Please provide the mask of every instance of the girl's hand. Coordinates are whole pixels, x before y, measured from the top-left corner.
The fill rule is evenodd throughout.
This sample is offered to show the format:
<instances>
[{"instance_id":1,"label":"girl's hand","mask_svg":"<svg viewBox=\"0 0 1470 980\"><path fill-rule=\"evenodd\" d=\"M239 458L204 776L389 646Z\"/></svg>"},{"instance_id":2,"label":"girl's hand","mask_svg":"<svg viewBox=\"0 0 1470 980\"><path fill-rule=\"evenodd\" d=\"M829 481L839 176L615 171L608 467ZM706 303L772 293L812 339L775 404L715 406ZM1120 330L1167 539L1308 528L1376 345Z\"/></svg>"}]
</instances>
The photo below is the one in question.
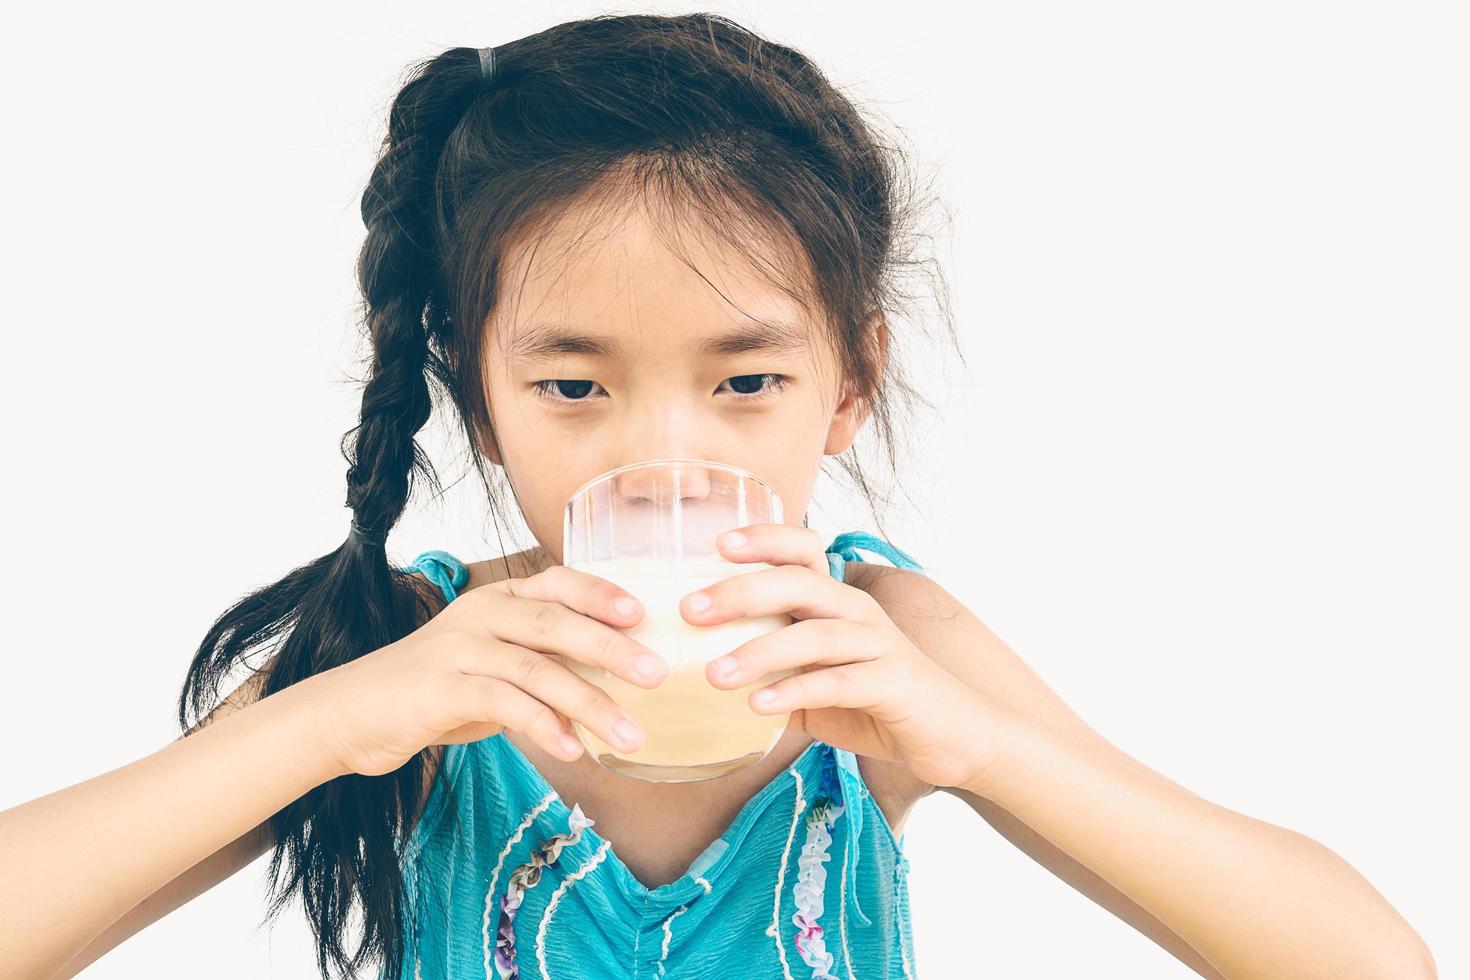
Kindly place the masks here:
<instances>
[{"instance_id":1,"label":"girl's hand","mask_svg":"<svg viewBox=\"0 0 1470 980\"><path fill-rule=\"evenodd\" d=\"M693 625L706 626L744 617L788 613L797 622L746 642L705 667L710 684L723 689L738 688L768 674L794 667L799 672L751 693L750 707L759 714L790 712L792 725L831 745L864 755L905 764L917 779L936 786L957 786L968 782L992 763L1005 729L1000 716L978 693L918 649L868 593L832 578L822 539L808 528L781 524L754 524L739 529L746 542L736 547L728 531L717 540L721 555L733 562L767 562L778 567L737 574L681 599L681 614ZM700 595L709 598L709 606L699 611L693 603Z\"/></svg>"},{"instance_id":2,"label":"girl's hand","mask_svg":"<svg viewBox=\"0 0 1470 980\"><path fill-rule=\"evenodd\" d=\"M610 743L635 750L644 736L607 694L547 654L557 654L610 671L636 685L653 688L667 676L667 663L652 650L620 631L642 619L642 604L606 579L563 566L554 566L527 578L502 580L464 592L423 626L400 640L321 674L325 736L341 774L381 775L393 771L429 745L470 742L495 735L505 728L525 732L553 756L572 761L583 751L567 719L574 719ZM631 740L614 729L622 720L633 726ZM624 598L634 600L626 610L617 605Z\"/></svg>"}]
</instances>

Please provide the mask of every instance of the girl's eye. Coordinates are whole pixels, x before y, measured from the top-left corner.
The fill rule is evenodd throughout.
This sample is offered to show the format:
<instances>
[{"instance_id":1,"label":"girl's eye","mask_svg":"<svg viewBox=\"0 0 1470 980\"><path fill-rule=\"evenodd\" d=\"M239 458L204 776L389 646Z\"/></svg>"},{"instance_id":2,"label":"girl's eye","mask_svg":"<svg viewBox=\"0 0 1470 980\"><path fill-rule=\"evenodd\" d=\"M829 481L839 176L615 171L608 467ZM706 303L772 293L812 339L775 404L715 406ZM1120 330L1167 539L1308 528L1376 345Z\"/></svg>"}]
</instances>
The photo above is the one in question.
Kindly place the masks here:
<instances>
[{"instance_id":1,"label":"girl's eye","mask_svg":"<svg viewBox=\"0 0 1470 980\"><path fill-rule=\"evenodd\" d=\"M732 388L742 399L747 401L768 398L780 392L788 382L785 376L768 373L736 376L728 379ZM768 379L771 387L766 387ZM745 390L751 387L755 390Z\"/></svg>"},{"instance_id":2,"label":"girl's eye","mask_svg":"<svg viewBox=\"0 0 1470 980\"><path fill-rule=\"evenodd\" d=\"M770 397L783 390L787 382L785 376L768 373L736 376L725 380L731 383L731 388L738 400L754 401ZM535 382L533 388L538 396L554 402L571 403L591 400L588 395L591 388L596 387L596 383L588 380L550 379Z\"/></svg>"},{"instance_id":3,"label":"girl's eye","mask_svg":"<svg viewBox=\"0 0 1470 980\"><path fill-rule=\"evenodd\" d=\"M535 382L533 388L538 395L552 401L584 401L589 400L586 396L589 388L596 383L590 381L580 380L552 379ZM558 394L553 394L554 389Z\"/></svg>"}]
</instances>

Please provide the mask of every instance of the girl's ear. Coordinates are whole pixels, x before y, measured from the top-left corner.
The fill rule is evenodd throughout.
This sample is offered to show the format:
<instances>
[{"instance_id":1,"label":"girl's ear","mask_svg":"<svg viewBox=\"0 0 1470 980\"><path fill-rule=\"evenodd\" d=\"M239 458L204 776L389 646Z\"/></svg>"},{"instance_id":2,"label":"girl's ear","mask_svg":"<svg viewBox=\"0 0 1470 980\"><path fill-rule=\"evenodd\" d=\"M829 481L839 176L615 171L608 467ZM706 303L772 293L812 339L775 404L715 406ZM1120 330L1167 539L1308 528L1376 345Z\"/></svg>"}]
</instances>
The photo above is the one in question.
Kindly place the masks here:
<instances>
[{"instance_id":1,"label":"girl's ear","mask_svg":"<svg viewBox=\"0 0 1470 980\"><path fill-rule=\"evenodd\" d=\"M486 438L482 440L484 455L495 465L503 468L504 464L502 454L494 430L493 420L487 430Z\"/></svg>"},{"instance_id":2,"label":"girl's ear","mask_svg":"<svg viewBox=\"0 0 1470 980\"><path fill-rule=\"evenodd\" d=\"M837 407L832 420L824 449L824 455L837 455L847 450L869 416L871 409L870 399L848 387ZM888 336L886 320L882 311L878 310L870 316L867 322L867 335L872 338L875 349L875 367L873 375L875 379L882 379L887 354Z\"/></svg>"}]
</instances>

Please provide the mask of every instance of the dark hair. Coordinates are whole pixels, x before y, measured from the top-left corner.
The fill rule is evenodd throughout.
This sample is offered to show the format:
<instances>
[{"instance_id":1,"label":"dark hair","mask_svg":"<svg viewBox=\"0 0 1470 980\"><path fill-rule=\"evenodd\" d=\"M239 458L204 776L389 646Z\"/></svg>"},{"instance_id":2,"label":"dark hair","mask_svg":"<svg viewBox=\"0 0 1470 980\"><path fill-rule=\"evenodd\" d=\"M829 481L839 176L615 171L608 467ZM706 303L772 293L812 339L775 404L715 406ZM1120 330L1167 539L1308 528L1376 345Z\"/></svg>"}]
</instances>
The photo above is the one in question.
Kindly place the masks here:
<instances>
[{"instance_id":1,"label":"dark hair","mask_svg":"<svg viewBox=\"0 0 1470 980\"><path fill-rule=\"evenodd\" d=\"M881 141L857 109L806 57L715 14L679 15L604 15L565 23L497 47L494 80L482 87L478 49L458 46L415 66L392 103L384 145L360 203L366 234L357 265L372 356L358 424L343 437L348 503L358 524L384 535L404 513L416 474L441 491L433 466L415 441L438 395L452 403L494 514L502 514L504 500L474 447L486 446L491 424L481 370L482 327L495 301L498 271L511 238L601 193L642 193L657 206L700 217L819 318L829 331L846 383L865 396L895 474L893 398L927 402L905 382L888 326L918 295L904 292L905 271L936 268L914 254L919 199L896 147ZM349 774L313 789L272 816L270 920L298 889L317 942L320 973L333 964L349 975L380 956L389 977L403 969L401 850L423 799L426 752L391 773L373 777ZM235 603L213 623L193 659L178 703L181 727L218 700L221 681L253 651L272 646L261 697L398 640L427 620L435 608L424 582L390 564L383 543L348 532L340 546ZM881 521L870 482L851 449L836 459ZM361 906L363 938L350 956L343 938L355 903ZM769 262L773 241L803 264L795 273ZM954 334L947 303L940 303L940 321Z\"/></svg>"}]
</instances>

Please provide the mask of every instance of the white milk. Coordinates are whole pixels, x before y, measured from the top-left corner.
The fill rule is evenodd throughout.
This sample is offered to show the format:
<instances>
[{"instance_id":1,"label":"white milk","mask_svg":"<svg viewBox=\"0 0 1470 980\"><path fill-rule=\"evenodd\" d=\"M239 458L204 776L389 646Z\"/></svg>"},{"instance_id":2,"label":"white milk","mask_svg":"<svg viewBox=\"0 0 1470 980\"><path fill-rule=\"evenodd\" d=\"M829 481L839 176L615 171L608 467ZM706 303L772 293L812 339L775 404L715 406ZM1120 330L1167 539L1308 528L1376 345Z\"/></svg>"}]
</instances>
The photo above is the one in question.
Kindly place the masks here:
<instances>
[{"instance_id":1,"label":"white milk","mask_svg":"<svg viewBox=\"0 0 1470 980\"><path fill-rule=\"evenodd\" d=\"M611 581L642 601L645 616L626 632L667 660L671 672L656 688L641 688L610 672L563 657L561 661L573 672L603 689L647 734L640 748L630 753L614 746L574 721L575 730L595 760L611 769L652 781L687 781L723 775L759 761L780 740L791 713L758 714L747 704L751 691L797 672L789 669L770 674L735 689L716 688L706 678L705 665L751 639L793 623L792 616L781 614L738 619L709 626L696 626L685 621L678 608L682 597L722 579L773 567L763 562L728 562L716 556L676 561L639 558L618 558L578 563L572 567Z\"/></svg>"}]
</instances>

